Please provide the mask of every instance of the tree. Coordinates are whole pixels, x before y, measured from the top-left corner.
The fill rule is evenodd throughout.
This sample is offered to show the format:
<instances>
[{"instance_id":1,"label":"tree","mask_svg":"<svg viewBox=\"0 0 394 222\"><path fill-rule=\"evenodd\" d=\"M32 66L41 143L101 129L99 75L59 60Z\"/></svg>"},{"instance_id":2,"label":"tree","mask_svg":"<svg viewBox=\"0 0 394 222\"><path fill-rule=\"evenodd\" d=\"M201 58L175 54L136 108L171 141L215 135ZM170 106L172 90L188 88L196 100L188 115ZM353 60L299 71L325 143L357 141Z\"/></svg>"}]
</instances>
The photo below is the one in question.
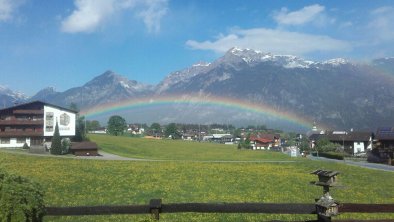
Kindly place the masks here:
<instances>
[{"instance_id":1,"label":"tree","mask_svg":"<svg viewBox=\"0 0 394 222\"><path fill-rule=\"evenodd\" d=\"M181 134L179 132L175 123L172 123L168 125L165 130L165 135L167 138L170 137L173 139L177 139L181 138Z\"/></svg>"},{"instance_id":2,"label":"tree","mask_svg":"<svg viewBox=\"0 0 394 222\"><path fill-rule=\"evenodd\" d=\"M76 112L79 112L79 108L78 108L77 104L72 102L69 107L70 109Z\"/></svg>"},{"instance_id":3,"label":"tree","mask_svg":"<svg viewBox=\"0 0 394 222\"><path fill-rule=\"evenodd\" d=\"M127 128L127 124L124 118L120 117L122 116L115 115L110 117L107 124L107 132L112 135L119 136L117 135L122 135Z\"/></svg>"},{"instance_id":4,"label":"tree","mask_svg":"<svg viewBox=\"0 0 394 222\"><path fill-rule=\"evenodd\" d=\"M87 131L94 131L100 128L101 126L99 122L100 121L94 120L90 121L86 121L86 125Z\"/></svg>"},{"instance_id":5,"label":"tree","mask_svg":"<svg viewBox=\"0 0 394 222\"><path fill-rule=\"evenodd\" d=\"M252 148L250 146L250 141L251 143L250 139L251 135L252 134L248 133L244 141L243 142L242 146L247 149L248 149Z\"/></svg>"},{"instance_id":6,"label":"tree","mask_svg":"<svg viewBox=\"0 0 394 222\"><path fill-rule=\"evenodd\" d=\"M76 117L76 122L75 127L76 125L75 131L75 135L73 139L73 141L79 142L87 140L86 139L86 129L85 118L84 116L80 116L78 112L79 112L79 109L76 103L71 103L69 107L72 110L76 112L77 112Z\"/></svg>"},{"instance_id":7,"label":"tree","mask_svg":"<svg viewBox=\"0 0 394 222\"><path fill-rule=\"evenodd\" d=\"M86 139L85 119L85 117L83 116L77 116L76 123L76 129L75 134L74 141L78 142L85 141Z\"/></svg>"},{"instance_id":8,"label":"tree","mask_svg":"<svg viewBox=\"0 0 394 222\"><path fill-rule=\"evenodd\" d=\"M316 145L316 149L320 152L326 152L335 151L338 147L338 145L329 141L327 138L321 138L317 141Z\"/></svg>"},{"instance_id":9,"label":"tree","mask_svg":"<svg viewBox=\"0 0 394 222\"><path fill-rule=\"evenodd\" d=\"M150 127L151 130L154 136L157 137L157 132L158 134L161 130L161 127L159 123L152 123Z\"/></svg>"},{"instance_id":10,"label":"tree","mask_svg":"<svg viewBox=\"0 0 394 222\"><path fill-rule=\"evenodd\" d=\"M302 136L302 138L299 142L299 147L301 152L310 152L310 146L307 138L305 137L307 136Z\"/></svg>"},{"instance_id":11,"label":"tree","mask_svg":"<svg viewBox=\"0 0 394 222\"><path fill-rule=\"evenodd\" d=\"M54 134L52 138L51 147L50 153L54 155L61 155L62 153L62 148L61 139L59 131L58 123L56 122L55 130Z\"/></svg>"}]
</instances>

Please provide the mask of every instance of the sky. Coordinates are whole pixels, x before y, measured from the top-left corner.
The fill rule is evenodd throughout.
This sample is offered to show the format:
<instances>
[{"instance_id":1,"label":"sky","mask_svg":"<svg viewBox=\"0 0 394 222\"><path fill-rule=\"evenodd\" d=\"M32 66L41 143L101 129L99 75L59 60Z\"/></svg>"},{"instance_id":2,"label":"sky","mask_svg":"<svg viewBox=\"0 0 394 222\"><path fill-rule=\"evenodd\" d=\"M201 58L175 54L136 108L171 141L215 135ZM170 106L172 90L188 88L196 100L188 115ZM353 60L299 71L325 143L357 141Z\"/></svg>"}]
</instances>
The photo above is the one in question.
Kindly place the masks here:
<instances>
[{"instance_id":1,"label":"sky","mask_svg":"<svg viewBox=\"0 0 394 222\"><path fill-rule=\"evenodd\" d=\"M340 57L353 61L366 62L376 58L394 56L394 0L360 0L354 1L332 0L328 1L282 0L128 0L0 0L0 85L19 91L31 96L45 87L52 87L61 92L73 87L80 86L106 71L111 70L132 80L148 84L157 84L172 72L183 69L201 61L211 62L221 56L232 47L249 48L275 54L290 54L309 60L320 61Z\"/></svg>"}]
</instances>

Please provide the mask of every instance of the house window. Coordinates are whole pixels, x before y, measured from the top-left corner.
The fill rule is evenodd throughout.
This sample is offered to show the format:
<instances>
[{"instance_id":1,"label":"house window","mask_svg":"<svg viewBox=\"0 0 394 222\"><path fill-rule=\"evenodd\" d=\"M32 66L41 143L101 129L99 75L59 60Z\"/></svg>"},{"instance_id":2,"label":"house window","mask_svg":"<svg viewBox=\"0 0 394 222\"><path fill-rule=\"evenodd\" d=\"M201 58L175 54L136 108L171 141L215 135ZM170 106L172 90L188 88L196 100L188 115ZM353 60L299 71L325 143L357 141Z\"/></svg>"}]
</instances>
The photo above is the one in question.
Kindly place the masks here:
<instances>
[{"instance_id":1,"label":"house window","mask_svg":"<svg viewBox=\"0 0 394 222\"><path fill-rule=\"evenodd\" d=\"M362 142L357 142L357 145L360 145L361 143Z\"/></svg>"},{"instance_id":2,"label":"house window","mask_svg":"<svg viewBox=\"0 0 394 222\"><path fill-rule=\"evenodd\" d=\"M1 138L1 144L10 144L10 138Z\"/></svg>"},{"instance_id":3,"label":"house window","mask_svg":"<svg viewBox=\"0 0 394 222\"><path fill-rule=\"evenodd\" d=\"M22 137L21 138L17 138L17 143L22 144L20 143L25 143L26 142L26 138Z\"/></svg>"},{"instance_id":4,"label":"house window","mask_svg":"<svg viewBox=\"0 0 394 222\"><path fill-rule=\"evenodd\" d=\"M46 127L45 125L46 132L53 132L54 118L54 113L52 112L47 112L46 115Z\"/></svg>"}]
</instances>

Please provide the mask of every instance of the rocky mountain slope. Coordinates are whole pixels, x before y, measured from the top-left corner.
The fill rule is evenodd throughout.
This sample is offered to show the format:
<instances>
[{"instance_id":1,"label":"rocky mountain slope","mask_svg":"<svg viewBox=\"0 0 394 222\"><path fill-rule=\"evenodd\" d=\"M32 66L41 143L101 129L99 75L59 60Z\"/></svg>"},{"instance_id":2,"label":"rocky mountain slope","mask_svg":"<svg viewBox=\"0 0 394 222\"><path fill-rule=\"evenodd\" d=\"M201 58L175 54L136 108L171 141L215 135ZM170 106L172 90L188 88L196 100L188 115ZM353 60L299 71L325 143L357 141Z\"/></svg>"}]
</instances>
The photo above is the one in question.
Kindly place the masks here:
<instances>
[{"instance_id":1,"label":"rocky mountain slope","mask_svg":"<svg viewBox=\"0 0 394 222\"><path fill-rule=\"evenodd\" d=\"M320 62L310 61L290 55L275 55L248 49L231 48L225 55L210 63L201 62L190 67L171 73L161 82L154 87L129 80L110 71L106 72L90 81L83 86L70 89L64 92L57 92L52 88L47 88L33 96L30 100L40 100L64 106L75 103L82 108L104 103L136 98L155 98L161 96L175 95L179 96L198 95L205 99L214 96L238 99L256 104L264 104L271 107L305 117L335 129L375 129L379 126L393 125L394 119L394 58L377 59L368 64L353 63L341 58ZM148 108L142 111L132 110L133 121L148 122L156 121L167 122L211 122L253 124L277 124L274 120L267 118L261 119L259 115L238 110L229 110L225 108L204 106L197 104L167 106L165 109Z\"/></svg>"},{"instance_id":2,"label":"rocky mountain slope","mask_svg":"<svg viewBox=\"0 0 394 222\"><path fill-rule=\"evenodd\" d=\"M139 83L133 80L130 80L111 71L106 71L106 72L96 77L82 86L78 87L72 88L64 92L56 92L53 88L49 88L42 90L32 97L31 100L41 100L46 102L64 106L67 107L72 103L76 104L81 108L117 101L138 97L150 95L152 94L152 86Z\"/></svg>"},{"instance_id":3,"label":"rocky mountain slope","mask_svg":"<svg viewBox=\"0 0 394 222\"><path fill-rule=\"evenodd\" d=\"M316 121L330 126L337 129L355 128L360 129L373 129L378 126L389 125L394 121L393 111L394 107L394 76L389 77L387 73L393 72L393 59L375 60L372 65L352 63L340 58L321 62L307 61L294 56L269 54L247 49L232 48L222 57L201 69L188 74L188 78L177 78L179 73L190 72L190 69L179 71L167 77L168 79L178 79L167 84L167 89L156 91L161 94L175 94L198 93L217 95L247 100L256 103L264 103L282 110L289 110L300 115L307 116ZM386 73L382 73L380 69L384 69Z\"/></svg>"},{"instance_id":4,"label":"rocky mountain slope","mask_svg":"<svg viewBox=\"0 0 394 222\"><path fill-rule=\"evenodd\" d=\"M26 95L20 92L17 92L13 91L7 87L3 86L0 85L0 108L3 108L11 106L16 104L25 102L28 98Z\"/></svg>"}]
</instances>

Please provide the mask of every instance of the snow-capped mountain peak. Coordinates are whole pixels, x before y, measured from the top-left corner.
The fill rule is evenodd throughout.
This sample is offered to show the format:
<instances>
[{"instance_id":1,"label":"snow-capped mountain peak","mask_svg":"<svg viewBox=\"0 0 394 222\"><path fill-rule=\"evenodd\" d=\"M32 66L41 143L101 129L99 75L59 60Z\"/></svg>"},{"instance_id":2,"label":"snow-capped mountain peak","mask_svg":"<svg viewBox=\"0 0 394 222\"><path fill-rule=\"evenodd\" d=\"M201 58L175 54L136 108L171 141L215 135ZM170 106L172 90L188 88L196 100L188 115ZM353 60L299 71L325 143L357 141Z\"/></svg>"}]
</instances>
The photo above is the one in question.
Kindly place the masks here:
<instances>
[{"instance_id":1,"label":"snow-capped mountain peak","mask_svg":"<svg viewBox=\"0 0 394 222\"><path fill-rule=\"evenodd\" d=\"M337 58L328 60L322 62L321 64L328 65L336 66L343 65L349 63L349 61L343 58Z\"/></svg>"},{"instance_id":2,"label":"snow-capped mountain peak","mask_svg":"<svg viewBox=\"0 0 394 222\"><path fill-rule=\"evenodd\" d=\"M212 63L204 62L198 62L198 63L191 65L194 67L207 67Z\"/></svg>"},{"instance_id":3,"label":"snow-capped mountain peak","mask_svg":"<svg viewBox=\"0 0 394 222\"><path fill-rule=\"evenodd\" d=\"M309 68L315 62L302 59L296 56L290 55L275 55L271 53L265 53L261 51L249 49L248 48L244 49L239 48L235 47L229 50L223 58L230 58L233 56L240 58L249 65L253 65L258 64L262 62L271 62L278 66L282 66L285 68Z\"/></svg>"}]
</instances>

